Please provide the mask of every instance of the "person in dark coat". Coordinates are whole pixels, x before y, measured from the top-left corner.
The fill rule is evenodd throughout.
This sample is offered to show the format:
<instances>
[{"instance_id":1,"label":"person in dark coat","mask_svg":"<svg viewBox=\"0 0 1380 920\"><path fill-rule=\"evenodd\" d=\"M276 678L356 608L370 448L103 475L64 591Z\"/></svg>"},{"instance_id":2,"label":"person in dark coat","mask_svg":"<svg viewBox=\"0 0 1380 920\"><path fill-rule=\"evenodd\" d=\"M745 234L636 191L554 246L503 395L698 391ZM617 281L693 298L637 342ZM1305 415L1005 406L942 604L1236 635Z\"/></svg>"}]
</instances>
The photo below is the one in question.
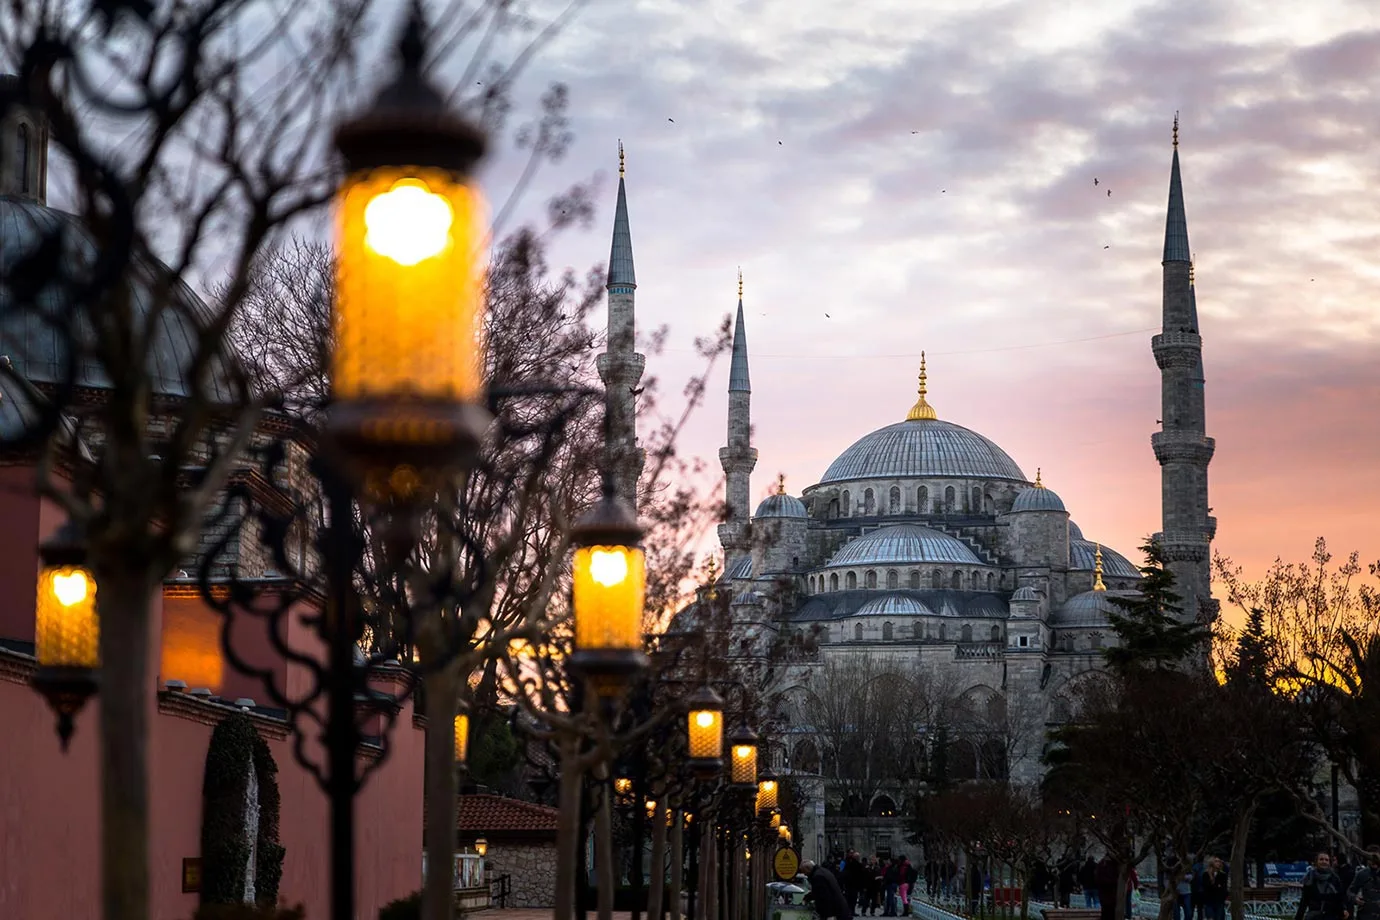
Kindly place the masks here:
<instances>
[{"instance_id":1,"label":"person in dark coat","mask_svg":"<svg viewBox=\"0 0 1380 920\"><path fill-rule=\"evenodd\" d=\"M868 886L868 874L860 856L855 850L850 849L846 854L841 882L845 896L851 908L857 908Z\"/></svg>"},{"instance_id":2,"label":"person in dark coat","mask_svg":"<svg viewBox=\"0 0 1380 920\"><path fill-rule=\"evenodd\" d=\"M1305 877L1300 900L1294 920L1349 920L1350 914L1347 902L1347 890L1339 874L1333 869L1330 854L1323 852L1317 855L1314 865Z\"/></svg>"},{"instance_id":3,"label":"person in dark coat","mask_svg":"<svg viewBox=\"0 0 1380 920\"><path fill-rule=\"evenodd\" d=\"M1354 916L1359 920L1380 920L1380 849L1372 848L1366 852L1365 865L1357 871L1347 892L1350 905Z\"/></svg>"},{"instance_id":4,"label":"person in dark coat","mask_svg":"<svg viewBox=\"0 0 1380 920\"><path fill-rule=\"evenodd\" d=\"M1085 908L1093 908L1101 906L1098 888L1098 864L1090 854L1078 870L1077 875L1077 881L1082 890Z\"/></svg>"},{"instance_id":5,"label":"person in dark coat","mask_svg":"<svg viewBox=\"0 0 1380 920\"><path fill-rule=\"evenodd\" d=\"M1201 897L1203 901L1204 917L1208 920L1225 920L1225 907L1229 894L1229 886L1228 875L1220 858L1212 857L1209 861L1200 883Z\"/></svg>"},{"instance_id":6,"label":"person in dark coat","mask_svg":"<svg viewBox=\"0 0 1380 920\"><path fill-rule=\"evenodd\" d=\"M1077 883L1079 866L1075 859L1067 859L1059 866L1058 881L1057 903L1059 908L1069 908L1071 895Z\"/></svg>"},{"instance_id":7,"label":"person in dark coat","mask_svg":"<svg viewBox=\"0 0 1380 920\"><path fill-rule=\"evenodd\" d=\"M1118 890L1119 865L1109 855L1105 855L1096 865L1096 888L1100 902L1101 914L1101 920L1115 920L1115 913L1118 897L1126 897L1125 893Z\"/></svg>"},{"instance_id":8,"label":"person in dark coat","mask_svg":"<svg viewBox=\"0 0 1380 920\"><path fill-rule=\"evenodd\" d=\"M803 897L806 903L813 902L818 913L822 920L853 920L852 906L847 902L839 882L832 871L824 866L815 864L812 860L805 860L800 867L801 873L810 881L810 891Z\"/></svg>"}]
</instances>

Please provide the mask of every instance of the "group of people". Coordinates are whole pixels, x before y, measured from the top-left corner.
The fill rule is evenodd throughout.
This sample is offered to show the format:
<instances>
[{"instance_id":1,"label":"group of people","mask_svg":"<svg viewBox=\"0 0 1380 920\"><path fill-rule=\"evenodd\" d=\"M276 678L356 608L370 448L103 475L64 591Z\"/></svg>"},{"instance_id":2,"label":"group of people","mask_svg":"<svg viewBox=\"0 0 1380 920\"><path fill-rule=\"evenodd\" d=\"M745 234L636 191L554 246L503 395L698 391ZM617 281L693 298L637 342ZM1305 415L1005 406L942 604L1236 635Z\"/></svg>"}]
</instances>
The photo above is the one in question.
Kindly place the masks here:
<instances>
[{"instance_id":1,"label":"group of people","mask_svg":"<svg viewBox=\"0 0 1380 920\"><path fill-rule=\"evenodd\" d=\"M1331 854L1324 852L1319 853L1305 878L1295 920L1380 920L1380 849L1373 848L1366 853L1364 865L1358 868L1349 865L1344 857L1334 866Z\"/></svg>"},{"instance_id":2,"label":"group of people","mask_svg":"<svg viewBox=\"0 0 1380 920\"><path fill-rule=\"evenodd\" d=\"M810 880L811 890L807 898L813 901L822 919L851 920L856 916L902 917L909 914L910 895L918 880L918 871L905 855L892 859L866 858L851 848L836 866L823 866L807 860L800 869Z\"/></svg>"}]
</instances>

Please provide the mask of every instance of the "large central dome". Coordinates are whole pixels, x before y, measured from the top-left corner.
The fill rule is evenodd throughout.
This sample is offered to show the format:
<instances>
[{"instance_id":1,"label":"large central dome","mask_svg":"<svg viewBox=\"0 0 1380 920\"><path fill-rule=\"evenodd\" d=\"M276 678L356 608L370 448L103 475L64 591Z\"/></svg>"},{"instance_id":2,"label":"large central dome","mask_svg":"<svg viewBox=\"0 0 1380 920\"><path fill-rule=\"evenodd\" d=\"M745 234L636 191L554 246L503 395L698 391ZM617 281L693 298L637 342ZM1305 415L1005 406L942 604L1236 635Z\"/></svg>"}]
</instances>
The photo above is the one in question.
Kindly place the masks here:
<instances>
[{"instance_id":1,"label":"large central dome","mask_svg":"<svg viewBox=\"0 0 1380 920\"><path fill-rule=\"evenodd\" d=\"M864 436L844 451L829 467L821 479L821 484L869 479L929 478L978 478L1027 482L1025 475L1013 460L996 444L979 434L956 424L932 418L911 419L887 426Z\"/></svg>"}]
</instances>

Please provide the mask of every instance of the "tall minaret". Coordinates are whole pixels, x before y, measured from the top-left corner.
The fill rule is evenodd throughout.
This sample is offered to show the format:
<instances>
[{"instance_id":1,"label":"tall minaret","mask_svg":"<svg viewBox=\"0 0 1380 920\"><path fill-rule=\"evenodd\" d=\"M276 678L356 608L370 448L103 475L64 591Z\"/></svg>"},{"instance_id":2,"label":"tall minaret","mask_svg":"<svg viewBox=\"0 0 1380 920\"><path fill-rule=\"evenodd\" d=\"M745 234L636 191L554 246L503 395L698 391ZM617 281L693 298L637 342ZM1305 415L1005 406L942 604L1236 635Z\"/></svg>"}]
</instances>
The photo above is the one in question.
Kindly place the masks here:
<instances>
[{"instance_id":1,"label":"tall minaret","mask_svg":"<svg viewBox=\"0 0 1380 920\"><path fill-rule=\"evenodd\" d=\"M605 386L605 410L607 414L606 461L612 466L618 495L636 507L637 487L645 459L645 452L638 446L636 428L636 396L645 365L645 356L635 351L635 274L626 196L624 149L619 141L619 182L606 289L608 293L607 351L597 357L597 370Z\"/></svg>"},{"instance_id":2,"label":"tall minaret","mask_svg":"<svg viewBox=\"0 0 1380 920\"><path fill-rule=\"evenodd\" d=\"M719 455L726 478L726 521L718 527L719 538L725 554L725 568L730 569L734 561L750 552L750 475L755 466L758 454L751 444L750 400L751 396L743 302L743 282L740 268L738 280L738 304L733 338L728 393L729 397L726 446L720 449Z\"/></svg>"},{"instance_id":3,"label":"tall minaret","mask_svg":"<svg viewBox=\"0 0 1380 920\"><path fill-rule=\"evenodd\" d=\"M1207 470L1216 442L1205 434L1204 377L1191 252L1189 246L1178 153L1178 117L1176 113L1163 262L1163 331L1152 339L1152 350L1162 375L1162 430L1152 435L1152 446L1162 469L1162 532L1156 535L1175 580L1185 618L1204 620L1215 617L1219 605L1210 597L1210 545L1217 523L1208 513Z\"/></svg>"}]
</instances>

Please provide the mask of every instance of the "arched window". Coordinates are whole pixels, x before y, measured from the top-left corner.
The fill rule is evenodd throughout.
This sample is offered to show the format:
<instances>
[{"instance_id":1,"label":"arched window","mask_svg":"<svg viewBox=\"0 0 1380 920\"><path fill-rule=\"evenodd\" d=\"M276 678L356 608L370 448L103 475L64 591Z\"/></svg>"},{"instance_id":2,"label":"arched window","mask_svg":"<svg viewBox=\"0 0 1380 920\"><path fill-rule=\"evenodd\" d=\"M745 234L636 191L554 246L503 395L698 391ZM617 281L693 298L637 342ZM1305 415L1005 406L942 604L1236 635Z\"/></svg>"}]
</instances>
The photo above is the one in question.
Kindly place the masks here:
<instances>
[{"instance_id":1,"label":"arched window","mask_svg":"<svg viewBox=\"0 0 1380 920\"><path fill-rule=\"evenodd\" d=\"M924 635L924 622L918 619L913 621L912 628L913 638L917 640L923 639Z\"/></svg>"},{"instance_id":2,"label":"arched window","mask_svg":"<svg viewBox=\"0 0 1380 920\"><path fill-rule=\"evenodd\" d=\"M869 589L875 589L877 586L877 576L876 572L872 570L868 570L865 574L865 586Z\"/></svg>"},{"instance_id":3,"label":"arched window","mask_svg":"<svg viewBox=\"0 0 1380 920\"><path fill-rule=\"evenodd\" d=\"M839 582L837 573L831 573L829 577L829 591L837 591L839 586Z\"/></svg>"},{"instance_id":4,"label":"arched window","mask_svg":"<svg viewBox=\"0 0 1380 920\"><path fill-rule=\"evenodd\" d=\"M986 589L992 592L995 588L995 577L994 573L988 572L986 578Z\"/></svg>"},{"instance_id":5,"label":"arched window","mask_svg":"<svg viewBox=\"0 0 1380 920\"><path fill-rule=\"evenodd\" d=\"M19 124L17 133L19 150L18 151L20 189L23 194L29 194L31 190L29 128L28 124Z\"/></svg>"},{"instance_id":6,"label":"arched window","mask_svg":"<svg viewBox=\"0 0 1380 920\"><path fill-rule=\"evenodd\" d=\"M840 504L838 499L832 499L829 504L827 514L828 518L835 518L839 517Z\"/></svg>"},{"instance_id":7,"label":"arched window","mask_svg":"<svg viewBox=\"0 0 1380 920\"><path fill-rule=\"evenodd\" d=\"M884 795L880 795L871 805L869 812L869 817L893 817L896 813L896 806L893 800L888 796Z\"/></svg>"},{"instance_id":8,"label":"arched window","mask_svg":"<svg viewBox=\"0 0 1380 920\"><path fill-rule=\"evenodd\" d=\"M929 504L928 489L924 486L919 486L917 494L917 512L920 514L928 514L930 511Z\"/></svg>"},{"instance_id":9,"label":"arched window","mask_svg":"<svg viewBox=\"0 0 1380 920\"><path fill-rule=\"evenodd\" d=\"M983 507L982 492L980 488L974 487L972 491L971 510L975 513L980 513Z\"/></svg>"},{"instance_id":10,"label":"arched window","mask_svg":"<svg viewBox=\"0 0 1380 920\"><path fill-rule=\"evenodd\" d=\"M946 640L946 624L942 623L939 626L938 638L941 642Z\"/></svg>"},{"instance_id":11,"label":"arched window","mask_svg":"<svg viewBox=\"0 0 1380 920\"><path fill-rule=\"evenodd\" d=\"M820 758L816 747L813 741L807 739L801 742L796 746L792 760L792 766L794 770L805 773L816 774L820 771Z\"/></svg>"},{"instance_id":12,"label":"arched window","mask_svg":"<svg viewBox=\"0 0 1380 920\"><path fill-rule=\"evenodd\" d=\"M901 492L899 487L895 486L890 488L889 501L889 511L891 515L901 514Z\"/></svg>"},{"instance_id":13,"label":"arched window","mask_svg":"<svg viewBox=\"0 0 1380 920\"><path fill-rule=\"evenodd\" d=\"M944 511L949 513L954 512L956 496L955 489L951 486L945 488Z\"/></svg>"},{"instance_id":14,"label":"arched window","mask_svg":"<svg viewBox=\"0 0 1380 920\"><path fill-rule=\"evenodd\" d=\"M1093 633L1090 638L1090 647L1095 650L1103 648L1103 636L1099 633Z\"/></svg>"},{"instance_id":15,"label":"arched window","mask_svg":"<svg viewBox=\"0 0 1380 920\"><path fill-rule=\"evenodd\" d=\"M958 571L952 572L951 581L951 588L954 590L962 590L962 573Z\"/></svg>"},{"instance_id":16,"label":"arched window","mask_svg":"<svg viewBox=\"0 0 1380 920\"><path fill-rule=\"evenodd\" d=\"M961 626L960 641L965 642L972 642L972 626L967 624Z\"/></svg>"},{"instance_id":17,"label":"arched window","mask_svg":"<svg viewBox=\"0 0 1380 920\"><path fill-rule=\"evenodd\" d=\"M864 491L864 515L871 516L876 513L876 500L874 491L870 487Z\"/></svg>"},{"instance_id":18,"label":"arched window","mask_svg":"<svg viewBox=\"0 0 1380 920\"><path fill-rule=\"evenodd\" d=\"M888 570L886 578L887 586L888 589L895 589L899 587L899 575L897 571L893 570Z\"/></svg>"},{"instance_id":19,"label":"arched window","mask_svg":"<svg viewBox=\"0 0 1380 920\"><path fill-rule=\"evenodd\" d=\"M942 576L940 571L934 570L931 574L931 585L933 589L938 589L942 588Z\"/></svg>"},{"instance_id":20,"label":"arched window","mask_svg":"<svg viewBox=\"0 0 1380 920\"><path fill-rule=\"evenodd\" d=\"M980 573L976 571L971 573L970 580L970 589L975 591L980 589Z\"/></svg>"},{"instance_id":21,"label":"arched window","mask_svg":"<svg viewBox=\"0 0 1380 920\"><path fill-rule=\"evenodd\" d=\"M920 574L919 570L911 570L909 576L909 587L913 590L918 590L920 587Z\"/></svg>"},{"instance_id":22,"label":"arched window","mask_svg":"<svg viewBox=\"0 0 1380 920\"><path fill-rule=\"evenodd\" d=\"M816 585L815 576L811 575L809 578L809 590L812 594L816 592Z\"/></svg>"},{"instance_id":23,"label":"arched window","mask_svg":"<svg viewBox=\"0 0 1380 920\"><path fill-rule=\"evenodd\" d=\"M855 572L849 571L846 575L846 587L851 590L857 588L857 577Z\"/></svg>"},{"instance_id":24,"label":"arched window","mask_svg":"<svg viewBox=\"0 0 1380 920\"><path fill-rule=\"evenodd\" d=\"M852 509L850 492L847 490L842 491L842 512L843 516L851 516Z\"/></svg>"},{"instance_id":25,"label":"arched window","mask_svg":"<svg viewBox=\"0 0 1380 920\"><path fill-rule=\"evenodd\" d=\"M893 640L893 624L889 622L883 623L882 637L884 641L889 641Z\"/></svg>"},{"instance_id":26,"label":"arched window","mask_svg":"<svg viewBox=\"0 0 1380 920\"><path fill-rule=\"evenodd\" d=\"M991 628L991 640L994 642L998 642L1002 639L1000 625L993 625Z\"/></svg>"},{"instance_id":27,"label":"arched window","mask_svg":"<svg viewBox=\"0 0 1380 920\"><path fill-rule=\"evenodd\" d=\"M860 622L855 625L855 641L863 641L863 626Z\"/></svg>"},{"instance_id":28,"label":"arched window","mask_svg":"<svg viewBox=\"0 0 1380 920\"><path fill-rule=\"evenodd\" d=\"M826 644L830 642L830 629L827 625L820 628L818 635L818 641L822 644Z\"/></svg>"}]
</instances>

